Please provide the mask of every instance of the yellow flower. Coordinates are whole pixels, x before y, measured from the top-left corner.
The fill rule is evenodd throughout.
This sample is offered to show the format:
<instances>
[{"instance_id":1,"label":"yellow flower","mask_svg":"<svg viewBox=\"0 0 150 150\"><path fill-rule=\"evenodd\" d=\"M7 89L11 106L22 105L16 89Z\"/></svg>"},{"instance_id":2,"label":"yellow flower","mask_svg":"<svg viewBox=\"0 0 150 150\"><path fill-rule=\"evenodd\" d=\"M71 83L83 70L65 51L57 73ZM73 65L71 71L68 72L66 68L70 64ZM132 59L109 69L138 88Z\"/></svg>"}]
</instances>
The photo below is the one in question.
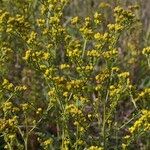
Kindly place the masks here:
<instances>
[{"instance_id":1,"label":"yellow flower","mask_svg":"<svg viewBox=\"0 0 150 150\"><path fill-rule=\"evenodd\" d=\"M85 26L85 27L80 28L80 32L81 32L84 38L88 39L92 37L93 33L93 32L92 28L88 27Z\"/></svg>"},{"instance_id":2,"label":"yellow flower","mask_svg":"<svg viewBox=\"0 0 150 150\"><path fill-rule=\"evenodd\" d=\"M112 71L114 72L118 72L119 70L119 68L117 67L112 67Z\"/></svg>"},{"instance_id":3,"label":"yellow flower","mask_svg":"<svg viewBox=\"0 0 150 150\"><path fill-rule=\"evenodd\" d=\"M29 108L29 104L25 103L23 104L21 104L22 110L27 110Z\"/></svg>"},{"instance_id":4,"label":"yellow flower","mask_svg":"<svg viewBox=\"0 0 150 150\"><path fill-rule=\"evenodd\" d=\"M7 85L5 84L9 83L7 79L4 79L2 85Z\"/></svg>"},{"instance_id":5,"label":"yellow flower","mask_svg":"<svg viewBox=\"0 0 150 150\"><path fill-rule=\"evenodd\" d=\"M128 73L130 72L125 72L118 74L118 77L121 78L128 78L130 74Z\"/></svg>"},{"instance_id":6,"label":"yellow flower","mask_svg":"<svg viewBox=\"0 0 150 150\"><path fill-rule=\"evenodd\" d=\"M2 85L5 89L12 90L14 86L12 83L8 83L10 82L6 79L4 79Z\"/></svg>"},{"instance_id":7,"label":"yellow flower","mask_svg":"<svg viewBox=\"0 0 150 150\"><path fill-rule=\"evenodd\" d=\"M101 2L99 6L100 8L104 8L111 7L110 4L109 4L105 2Z\"/></svg>"},{"instance_id":8,"label":"yellow flower","mask_svg":"<svg viewBox=\"0 0 150 150\"><path fill-rule=\"evenodd\" d=\"M77 49L71 50L68 49L67 51L67 55L71 58L74 58L82 56L81 55L81 51L80 50L76 48Z\"/></svg>"},{"instance_id":9,"label":"yellow flower","mask_svg":"<svg viewBox=\"0 0 150 150\"><path fill-rule=\"evenodd\" d=\"M88 51L87 52L87 56L94 57L99 57L100 56L100 52L99 52L96 50L90 50Z\"/></svg>"},{"instance_id":10,"label":"yellow flower","mask_svg":"<svg viewBox=\"0 0 150 150\"><path fill-rule=\"evenodd\" d=\"M71 24L73 24L73 25L78 23L79 19L79 17L77 16L71 19Z\"/></svg>"},{"instance_id":11,"label":"yellow flower","mask_svg":"<svg viewBox=\"0 0 150 150\"><path fill-rule=\"evenodd\" d=\"M98 32L98 33L95 34L94 37L96 40L101 40L103 37L103 35Z\"/></svg>"},{"instance_id":12,"label":"yellow flower","mask_svg":"<svg viewBox=\"0 0 150 150\"><path fill-rule=\"evenodd\" d=\"M50 22L51 24L55 24L56 25L60 23L60 19L58 15L54 15L56 16L50 17Z\"/></svg>"},{"instance_id":13,"label":"yellow flower","mask_svg":"<svg viewBox=\"0 0 150 150\"><path fill-rule=\"evenodd\" d=\"M27 42L29 44L31 43L34 42L35 38L36 40L37 33L34 32L36 31L32 31L29 36L29 40L28 38Z\"/></svg>"},{"instance_id":14,"label":"yellow flower","mask_svg":"<svg viewBox=\"0 0 150 150\"><path fill-rule=\"evenodd\" d=\"M28 88L24 85L22 86L16 86L14 90L17 91L24 91Z\"/></svg>"},{"instance_id":15,"label":"yellow flower","mask_svg":"<svg viewBox=\"0 0 150 150\"><path fill-rule=\"evenodd\" d=\"M9 110L11 110L13 106L12 102L8 102L10 101L3 103L3 111L6 112Z\"/></svg>"},{"instance_id":16,"label":"yellow flower","mask_svg":"<svg viewBox=\"0 0 150 150\"><path fill-rule=\"evenodd\" d=\"M62 64L60 65L60 69L64 70L62 69L68 69L70 66L67 64Z\"/></svg>"},{"instance_id":17,"label":"yellow flower","mask_svg":"<svg viewBox=\"0 0 150 150\"><path fill-rule=\"evenodd\" d=\"M100 13L96 12L95 11L94 18L95 25L96 23L97 25L101 23L101 21L102 15Z\"/></svg>"},{"instance_id":18,"label":"yellow flower","mask_svg":"<svg viewBox=\"0 0 150 150\"><path fill-rule=\"evenodd\" d=\"M43 144L45 146L51 145L52 143L52 139L48 139L44 141Z\"/></svg>"},{"instance_id":19,"label":"yellow flower","mask_svg":"<svg viewBox=\"0 0 150 150\"><path fill-rule=\"evenodd\" d=\"M75 105L71 104L67 106L66 105L66 109L65 107L67 113L69 113L73 116L77 115L81 115L82 113L82 111L78 109Z\"/></svg>"},{"instance_id":20,"label":"yellow flower","mask_svg":"<svg viewBox=\"0 0 150 150\"><path fill-rule=\"evenodd\" d=\"M32 54L31 55L31 50L27 50L24 57L22 58L27 61L28 61Z\"/></svg>"},{"instance_id":21,"label":"yellow flower","mask_svg":"<svg viewBox=\"0 0 150 150\"><path fill-rule=\"evenodd\" d=\"M122 149L125 150L126 150L127 146L127 145L123 143L122 145Z\"/></svg>"},{"instance_id":22,"label":"yellow flower","mask_svg":"<svg viewBox=\"0 0 150 150\"><path fill-rule=\"evenodd\" d=\"M14 127L16 127L14 126L18 124L18 117L17 116L13 116L13 118L9 119L8 118L8 122L7 120L9 126Z\"/></svg>"},{"instance_id":23,"label":"yellow flower","mask_svg":"<svg viewBox=\"0 0 150 150\"><path fill-rule=\"evenodd\" d=\"M36 112L36 114L40 114L42 112L42 108L38 108Z\"/></svg>"},{"instance_id":24,"label":"yellow flower","mask_svg":"<svg viewBox=\"0 0 150 150\"><path fill-rule=\"evenodd\" d=\"M119 31L122 31L124 27L122 25L118 24L108 24L107 26L110 31L117 31L115 32Z\"/></svg>"},{"instance_id":25,"label":"yellow flower","mask_svg":"<svg viewBox=\"0 0 150 150\"><path fill-rule=\"evenodd\" d=\"M96 146L92 146L87 149L88 150L103 150L103 148L101 147Z\"/></svg>"},{"instance_id":26,"label":"yellow flower","mask_svg":"<svg viewBox=\"0 0 150 150\"><path fill-rule=\"evenodd\" d=\"M16 137L16 135L15 134L11 134L8 136L10 140L14 140Z\"/></svg>"},{"instance_id":27,"label":"yellow flower","mask_svg":"<svg viewBox=\"0 0 150 150\"><path fill-rule=\"evenodd\" d=\"M55 88L52 88L48 93L49 96L54 96L55 94Z\"/></svg>"},{"instance_id":28,"label":"yellow flower","mask_svg":"<svg viewBox=\"0 0 150 150\"><path fill-rule=\"evenodd\" d=\"M79 127L79 131L81 132L85 131L83 127Z\"/></svg>"},{"instance_id":29,"label":"yellow flower","mask_svg":"<svg viewBox=\"0 0 150 150\"><path fill-rule=\"evenodd\" d=\"M68 97L68 92L64 92L63 95L64 97Z\"/></svg>"},{"instance_id":30,"label":"yellow flower","mask_svg":"<svg viewBox=\"0 0 150 150\"><path fill-rule=\"evenodd\" d=\"M145 56L149 56L150 54L150 47L145 47L147 48L144 48L142 52Z\"/></svg>"},{"instance_id":31,"label":"yellow flower","mask_svg":"<svg viewBox=\"0 0 150 150\"><path fill-rule=\"evenodd\" d=\"M43 58L44 60L48 60L50 58L50 54L48 52L44 52L43 54Z\"/></svg>"},{"instance_id":32,"label":"yellow flower","mask_svg":"<svg viewBox=\"0 0 150 150\"><path fill-rule=\"evenodd\" d=\"M135 134L142 131L143 129L144 133L146 131L150 131L150 111L148 110L142 110L142 114L141 117L137 120L135 122L133 125L133 126L130 127L129 130L131 134Z\"/></svg>"},{"instance_id":33,"label":"yellow flower","mask_svg":"<svg viewBox=\"0 0 150 150\"><path fill-rule=\"evenodd\" d=\"M44 25L45 24L45 20L43 19L38 19L36 20L38 25L39 27L40 25L40 27Z\"/></svg>"}]
</instances>

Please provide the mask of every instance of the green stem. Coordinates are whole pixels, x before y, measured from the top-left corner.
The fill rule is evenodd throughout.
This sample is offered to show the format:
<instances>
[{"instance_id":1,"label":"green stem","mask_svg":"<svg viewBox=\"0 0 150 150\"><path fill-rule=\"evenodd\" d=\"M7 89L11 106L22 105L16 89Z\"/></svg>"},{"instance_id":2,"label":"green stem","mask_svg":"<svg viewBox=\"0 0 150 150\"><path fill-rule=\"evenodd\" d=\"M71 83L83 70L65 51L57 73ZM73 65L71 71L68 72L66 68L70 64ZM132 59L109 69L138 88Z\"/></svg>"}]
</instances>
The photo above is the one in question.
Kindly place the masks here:
<instances>
[{"instance_id":1,"label":"green stem","mask_svg":"<svg viewBox=\"0 0 150 150\"><path fill-rule=\"evenodd\" d=\"M24 140L25 146L25 150L28 150L28 135Z\"/></svg>"},{"instance_id":2,"label":"green stem","mask_svg":"<svg viewBox=\"0 0 150 150\"><path fill-rule=\"evenodd\" d=\"M150 67L150 55L147 59L148 65L149 69Z\"/></svg>"},{"instance_id":3,"label":"green stem","mask_svg":"<svg viewBox=\"0 0 150 150\"><path fill-rule=\"evenodd\" d=\"M66 118L64 117L64 113L63 115L63 121L62 125L63 123L62 134L62 149L66 149L66 144L64 144L64 142L66 139Z\"/></svg>"},{"instance_id":4,"label":"green stem","mask_svg":"<svg viewBox=\"0 0 150 150\"><path fill-rule=\"evenodd\" d=\"M77 123L76 136L76 145L75 150L78 150L78 146L79 134L79 122ZM79 102L77 99L76 103L78 104ZM79 116L77 116L78 121L79 120ZM77 106L78 108L78 105Z\"/></svg>"},{"instance_id":5,"label":"green stem","mask_svg":"<svg viewBox=\"0 0 150 150\"><path fill-rule=\"evenodd\" d=\"M9 148L9 150L13 150L12 147L8 141L7 144Z\"/></svg>"},{"instance_id":6,"label":"green stem","mask_svg":"<svg viewBox=\"0 0 150 150\"><path fill-rule=\"evenodd\" d=\"M85 38L84 42L82 54L82 59L84 56L87 43L87 40Z\"/></svg>"},{"instance_id":7,"label":"green stem","mask_svg":"<svg viewBox=\"0 0 150 150\"><path fill-rule=\"evenodd\" d=\"M77 124L76 137L76 146L75 150L78 150L78 139L79 129L78 131L79 126L78 128L79 125Z\"/></svg>"},{"instance_id":8,"label":"green stem","mask_svg":"<svg viewBox=\"0 0 150 150\"><path fill-rule=\"evenodd\" d=\"M131 91L129 91L130 97L133 104L136 110L138 110L138 108L132 94Z\"/></svg>"},{"instance_id":9,"label":"green stem","mask_svg":"<svg viewBox=\"0 0 150 150\"><path fill-rule=\"evenodd\" d=\"M132 121L137 117L140 115L140 111L138 114L134 116L126 122L120 127L119 126L118 131L122 129Z\"/></svg>"},{"instance_id":10,"label":"green stem","mask_svg":"<svg viewBox=\"0 0 150 150\"><path fill-rule=\"evenodd\" d=\"M106 112L106 108L105 103L104 101L103 108L103 121L102 130L103 142L104 150L106 147L106 139L105 128L105 124L106 116L105 118Z\"/></svg>"},{"instance_id":11,"label":"green stem","mask_svg":"<svg viewBox=\"0 0 150 150\"><path fill-rule=\"evenodd\" d=\"M27 120L26 111L24 114L25 118L25 122L26 134L24 138L25 150L28 150L28 134L29 136L28 129L28 125Z\"/></svg>"},{"instance_id":12,"label":"green stem","mask_svg":"<svg viewBox=\"0 0 150 150\"><path fill-rule=\"evenodd\" d=\"M116 145L115 143L116 147L116 150L118 149L118 130L117 117L115 112L115 123L116 121L115 130L115 137ZM115 110L116 112L118 111L116 110Z\"/></svg>"},{"instance_id":13,"label":"green stem","mask_svg":"<svg viewBox=\"0 0 150 150\"><path fill-rule=\"evenodd\" d=\"M105 129L106 119L106 102L108 101L109 91L108 89L107 92L106 97L103 103L103 119L102 132L103 139L104 149L106 149L106 133Z\"/></svg>"}]
</instances>

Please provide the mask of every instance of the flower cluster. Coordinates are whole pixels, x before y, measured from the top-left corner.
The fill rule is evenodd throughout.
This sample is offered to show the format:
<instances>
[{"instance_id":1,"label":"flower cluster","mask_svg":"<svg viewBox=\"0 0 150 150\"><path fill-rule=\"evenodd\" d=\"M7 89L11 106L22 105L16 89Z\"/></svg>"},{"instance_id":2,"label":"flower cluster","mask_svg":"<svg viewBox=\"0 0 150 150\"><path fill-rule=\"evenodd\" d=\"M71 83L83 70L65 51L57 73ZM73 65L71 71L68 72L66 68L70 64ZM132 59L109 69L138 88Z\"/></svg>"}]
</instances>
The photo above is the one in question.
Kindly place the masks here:
<instances>
[{"instance_id":1,"label":"flower cluster","mask_svg":"<svg viewBox=\"0 0 150 150\"><path fill-rule=\"evenodd\" d=\"M136 132L141 132L142 129L145 133L145 131L150 131L150 121L149 123L150 115L150 111L148 110L142 110L142 114L140 118L136 121L135 122L132 127L129 128L130 133L133 134L138 133Z\"/></svg>"},{"instance_id":2,"label":"flower cluster","mask_svg":"<svg viewBox=\"0 0 150 150\"><path fill-rule=\"evenodd\" d=\"M137 57L142 59L140 48L135 46L140 44L134 38L132 34L137 31L136 26L138 23L136 13L138 7L127 7L126 9L120 6L114 7L109 3L101 3L98 9L87 16L74 15L70 16L70 11L73 4L70 0L47 0L37 1L30 0L26 1L12 1L10 4L4 0L2 8L0 5L0 105L1 103L0 112L0 133L1 137L4 141L4 149L43 149L47 150L52 149L57 149L68 150L73 149L78 150L83 149L92 150L115 149L120 149L120 147L132 146L133 138L140 137L143 144L147 142L147 139L142 139L141 132L144 134L150 131L150 126L149 120L150 116L148 100L150 91L148 86L144 88L144 83L139 83L142 81L146 82L141 74L139 82L133 82L133 75L138 70L135 65L133 68L129 65L133 64ZM123 128L129 131L131 138L126 137L127 142L121 143L123 138ZM142 52L146 57L149 64L149 47L145 47ZM141 116L132 123L135 118L129 112L137 114L141 111ZM141 60L140 65L146 67L145 60ZM113 12L112 18L107 18L109 12ZM92 1L90 5L94 7L96 2ZM124 60L131 61L126 64ZM128 49L135 49L129 52Z\"/></svg>"}]
</instances>

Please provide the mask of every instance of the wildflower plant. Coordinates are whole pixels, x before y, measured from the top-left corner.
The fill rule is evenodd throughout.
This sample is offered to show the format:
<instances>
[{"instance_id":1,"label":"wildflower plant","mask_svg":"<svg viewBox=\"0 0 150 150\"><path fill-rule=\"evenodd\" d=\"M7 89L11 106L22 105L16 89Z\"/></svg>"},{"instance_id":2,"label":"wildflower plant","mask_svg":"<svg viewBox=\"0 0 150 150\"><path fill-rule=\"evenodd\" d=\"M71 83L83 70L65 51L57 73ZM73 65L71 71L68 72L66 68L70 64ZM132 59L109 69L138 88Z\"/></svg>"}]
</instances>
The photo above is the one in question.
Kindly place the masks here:
<instances>
[{"instance_id":1,"label":"wildflower plant","mask_svg":"<svg viewBox=\"0 0 150 150\"><path fill-rule=\"evenodd\" d=\"M1 83L0 88L0 101L1 105L0 112L0 134L4 141L4 148L9 150L18 149L43 149L47 150L52 149L58 149L67 150L71 149L80 150L84 149L91 150L121 149L132 148L132 143L137 142L138 137L144 148L149 147L148 139L142 137L147 136L150 130L149 107L148 103L149 97L149 88L145 88L138 90L139 86L133 83L132 78L131 71L124 68L121 62L121 57L119 44L126 33L131 35L131 31L136 30L135 27L139 22L135 12L139 9L135 6L124 8L120 6L116 6L113 10L113 21L108 23L106 22L104 14L102 12L104 8L100 7L93 15L84 17L78 16L71 17L71 19L66 18L65 11L72 2L68 0L41 0L39 1L33 0L21 2L17 1L8 1L0 8L0 51L1 55L0 60L0 72L2 75L0 79ZM148 59L144 61L149 65L149 47L145 47L142 52L143 56ZM6 7L10 3L13 9ZM132 111L126 114L128 110Z\"/></svg>"}]
</instances>

